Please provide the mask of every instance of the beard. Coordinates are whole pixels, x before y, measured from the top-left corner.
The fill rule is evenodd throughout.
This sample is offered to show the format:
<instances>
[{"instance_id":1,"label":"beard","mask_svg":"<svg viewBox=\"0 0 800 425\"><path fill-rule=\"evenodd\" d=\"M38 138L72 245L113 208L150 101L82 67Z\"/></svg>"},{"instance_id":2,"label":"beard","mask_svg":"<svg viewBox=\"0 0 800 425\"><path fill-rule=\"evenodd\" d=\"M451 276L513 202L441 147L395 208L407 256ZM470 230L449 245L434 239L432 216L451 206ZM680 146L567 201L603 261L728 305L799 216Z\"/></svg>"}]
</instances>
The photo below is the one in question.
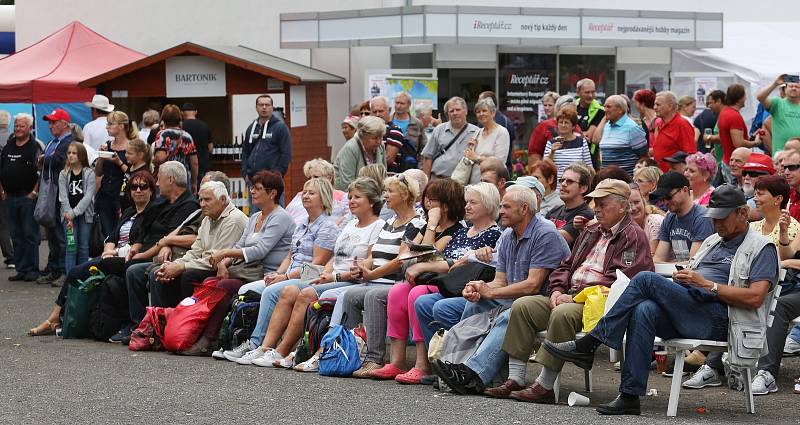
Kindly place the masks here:
<instances>
[{"instance_id":1,"label":"beard","mask_svg":"<svg viewBox=\"0 0 800 425\"><path fill-rule=\"evenodd\" d=\"M743 183L742 185L742 189L744 193L747 198L752 198L754 195L754 191L755 191L754 187L752 183Z\"/></svg>"}]
</instances>

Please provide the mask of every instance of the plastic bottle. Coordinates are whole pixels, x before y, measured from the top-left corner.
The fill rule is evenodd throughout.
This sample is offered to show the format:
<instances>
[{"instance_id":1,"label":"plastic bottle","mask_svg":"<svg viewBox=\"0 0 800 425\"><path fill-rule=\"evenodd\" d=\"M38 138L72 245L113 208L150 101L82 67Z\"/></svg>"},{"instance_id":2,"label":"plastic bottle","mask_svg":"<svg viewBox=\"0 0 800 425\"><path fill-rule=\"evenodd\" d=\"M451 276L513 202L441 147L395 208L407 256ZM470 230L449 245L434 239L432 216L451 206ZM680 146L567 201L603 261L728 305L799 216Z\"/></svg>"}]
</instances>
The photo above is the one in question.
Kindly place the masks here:
<instances>
[{"instance_id":1,"label":"plastic bottle","mask_svg":"<svg viewBox=\"0 0 800 425\"><path fill-rule=\"evenodd\" d=\"M76 251L76 243L73 231L70 227L66 231L66 249L68 253L75 253Z\"/></svg>"}]
</instances>

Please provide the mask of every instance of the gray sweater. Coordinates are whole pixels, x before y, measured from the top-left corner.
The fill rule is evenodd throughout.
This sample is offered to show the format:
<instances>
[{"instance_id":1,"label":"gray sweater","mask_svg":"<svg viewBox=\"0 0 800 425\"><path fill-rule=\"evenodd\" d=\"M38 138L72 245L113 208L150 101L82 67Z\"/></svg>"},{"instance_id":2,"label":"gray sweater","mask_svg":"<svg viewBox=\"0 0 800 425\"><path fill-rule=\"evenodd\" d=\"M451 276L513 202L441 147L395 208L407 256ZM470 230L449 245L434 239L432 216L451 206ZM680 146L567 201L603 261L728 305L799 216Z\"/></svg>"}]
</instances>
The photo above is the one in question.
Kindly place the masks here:
<instances>
[{"instance_id":1,"label":"gray sweater","mask_svg":"<svg viewBox=\"0 0 800 425\"><path fill-rule=\"evenodd\" d=\"M68 195L69 174L72 171L63 171L59 173L59 185L58 198L60 202L61 214L60 220L64 221L64 214L68 212L72 213L73 217L77 217L83 215L87 223L93 223L94 213L94 197L96 184L94 171L86 166L83 170L83 197L73 210L70 206Z\"/></svg>"},{"instance_id":2,"label":"gray sweater","mask_svg":"<svg viewBox=\"0 0 800 425\"><path fill-rule=\"evenodd\" d=\"M289 252L293 233L296 227L293 219L282 207L278 206L265 219L259 232L255 233L255 226L262 212L258 212L250 216L242 236L238 242L232 247L235 249L242 249L244 256L245 263L260 261L264 273L275 271Z\"/></svg>"}]
</instances>

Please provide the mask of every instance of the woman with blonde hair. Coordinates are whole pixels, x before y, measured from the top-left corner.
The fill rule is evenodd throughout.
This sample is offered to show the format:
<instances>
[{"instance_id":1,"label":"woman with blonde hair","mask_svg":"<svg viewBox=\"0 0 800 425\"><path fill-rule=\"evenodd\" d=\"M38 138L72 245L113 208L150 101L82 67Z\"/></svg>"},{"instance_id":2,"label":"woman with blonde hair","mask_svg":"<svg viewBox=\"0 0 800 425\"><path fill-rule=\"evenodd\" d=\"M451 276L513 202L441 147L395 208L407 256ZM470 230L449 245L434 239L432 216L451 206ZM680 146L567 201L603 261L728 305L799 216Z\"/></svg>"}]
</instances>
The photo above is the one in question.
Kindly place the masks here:
<instances>
[{"instance_id":1,"label":"woman with blonde hair","mask_svg":"<svg viewBox=\"0 0 800 425\"><path fill-rule=\"evenodd\" d=\"M97 176L101 177L100 186L95 199L95 208L100 220L102 235L107 236L115 229L122 210L119 194L124 193L123 188L126 173L130 171L127 156L127 151L129 142L138 138L138 130L136 124L130 121L128 115L121 111L114 111L108 114L106 128L108 134L112 140L100 145L97 160L95 166L95 172Z\"/></svg>"},{"instance_id":2,"label":"woman with blonde hair","mask_svg":"<svg viewBox=\"0 0 800 425\"><path fill-rule=\"evenodd\" d=\"M132 201L127 194L127 186L129 183L132 175L139 171L147 171L152 173L152 156L150 146L140 138L129 140L125 152L125 158L127 162L127 166L123 176L123 180L120 191L120 203L121 211L124 211L128 208L133 205Z\"/></svg>"},{"instance_id":3,"label":"woman with blonde hair","mask_svg":"<svg viewBox=\"0 0 800 425\"><path fill-rule=\"evenodd\" d=\"M478 122L482 127L474 139L470 140L464 154L463 162L471 167L471 173L467 175L465 181L460 181L460 183L467 184L474 184L480 182L480 164L482 160L489 157L507 158L510 144L510 137L508 131L502 126L496 123L494 119L496 111L496 107L493 101L489 96L476 102L474 111L477 118Z\"/></svg>"},{"instance_id":4,"label":"woman with blonde hair","mask_svg":"<svg viewBox=\"0 0 800 425\"><path fill-rule=\"evenodd\" d=\"M649 203L649 194L655 190L659 179L663 173L658 167L652 166L647 166L634 171L634 182L638 185L644 199L645 203Z\"/></svg>"},{"instance_id":5,"label":"woman with blonde hair","mask_svg":"<svg viewBox=\"0 0 800 425\"><path fill-rule=\"evenodd\" d=\"M691 124L694 130L695 140L698 140L700 135L700 130L694 126L693 118L697 108L696 103L696 99L692 96L686 95L679 98L678 103L678 113L686 120Z\"/></svg>"},{"instance_id":6,"label":"woman with blonde hair","mask_svg":"<svg viewBox=\"0 0 800 425\"><path fill-rule=\"evenodd\" d=\"M303 167L303 172L307 179L321 178L326 179L333 184L335 172L333 165L329 162L320 158L316 158L306 162ZM347 193L338 189L334 189L332 193L333 199L333 207L331 215L338 222L342 218L349 214ZM297 225L301 224L309 216L303 206L302 197L303 191L299 191L294 197L286 206L286 210L292 217Z\"/></svg>"}]
</instances>

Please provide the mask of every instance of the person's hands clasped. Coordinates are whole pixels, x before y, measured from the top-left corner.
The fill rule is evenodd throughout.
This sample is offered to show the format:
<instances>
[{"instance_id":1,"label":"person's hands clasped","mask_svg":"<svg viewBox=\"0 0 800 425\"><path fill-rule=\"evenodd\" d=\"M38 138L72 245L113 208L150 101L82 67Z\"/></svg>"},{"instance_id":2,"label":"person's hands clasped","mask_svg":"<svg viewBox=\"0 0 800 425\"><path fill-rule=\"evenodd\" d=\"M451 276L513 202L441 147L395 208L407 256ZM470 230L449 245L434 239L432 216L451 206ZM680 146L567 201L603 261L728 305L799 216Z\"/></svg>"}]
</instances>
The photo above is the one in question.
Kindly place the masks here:
<instances>
[{"instance_id":1,"label":"person's hands clasped","mask_svg":"<svg viewBox=\"0 0 800 425\"><path fill-rule=\"evenodd\" d=\"M568 294L564 294L558 291L554 291L550 297L550 306L551 310L556 308L558 305L568 303L573 303L573 297Z\"/></svg>"},{"instance_id":2,"label":"person's hands clasped","mask_svg":"<svg viewBox=\"0 0 800 425\"><path fill-rule=\"evenodd\" d=\"M318 285L327 283L332 282L334 281L333 274L334 273L324 272L320 274L320 276L310 281L309 284L313 286L314 285Z\"/></svg>"},{"instance_id":3,"label":"person's hands clasped","mask_svg":"<svg viewBox=\"0 0 800 425\"><path fill-rule=\"evenodd\" d=\"M168 282L173 280L183 272L183 266L179 263L168 261L160 266L156 273L157 280L164 282Z\"/></svg>"},{"instance_id":4,"label":"person's hands clasped","mask_svg":"<svg viewBox=\"0 0 800 425\"><path fill-rule=\"evenodd\" d=\"M224 261L223 261L216 263L216 277L221 280L224 279L228 279L229 277L229 272L227 266Z\"/></svg>"},{"instance_id":5,"label":"person's hands clasped","mask_svg":"<svg viewBox=\"0 0 800 425\"><path fill-rule=\"evenodd\" d=\"M158 255L158 259L163 263L172 260L172 251L170 247L168 246L165 246L161 247L157 255Z\"/></svg>"},{"instance_id":6,"label":"person's hands clasped","mask_svg":"<svg viewBox=\"0 0 800 425\"><path fill-rule=\"evenodd\" d=\"M485 292L485 290L481 288L487 285L484 281L469 281L462 292L462 296L468 301L473 303L478 302L481 298L482 291Z\"/></svg>"},{"instance_id":7,"label":"person's hands clasped","mask_svg":"<svg viewBox=\"0 0 800 425\"><path fill-rule=\"evenodd\" d=\"M219 264L220 262L226 258L223 251L221 250L215 250L217 251L212 251L209 257L209 263L211 266L215 266Z\"/></svg>"},{"instance_id":8,"label":"person's hands clasped","mask_svg":"<svg viewBox=\"0 0 800 425\"><path fill-rule=\"evenodd\" d=\"M493 259L493 255L495 251L492 247L484 247L476 250L474 252L476 259L484 263L491 263Z\"/></svg>"}]
</instances>

